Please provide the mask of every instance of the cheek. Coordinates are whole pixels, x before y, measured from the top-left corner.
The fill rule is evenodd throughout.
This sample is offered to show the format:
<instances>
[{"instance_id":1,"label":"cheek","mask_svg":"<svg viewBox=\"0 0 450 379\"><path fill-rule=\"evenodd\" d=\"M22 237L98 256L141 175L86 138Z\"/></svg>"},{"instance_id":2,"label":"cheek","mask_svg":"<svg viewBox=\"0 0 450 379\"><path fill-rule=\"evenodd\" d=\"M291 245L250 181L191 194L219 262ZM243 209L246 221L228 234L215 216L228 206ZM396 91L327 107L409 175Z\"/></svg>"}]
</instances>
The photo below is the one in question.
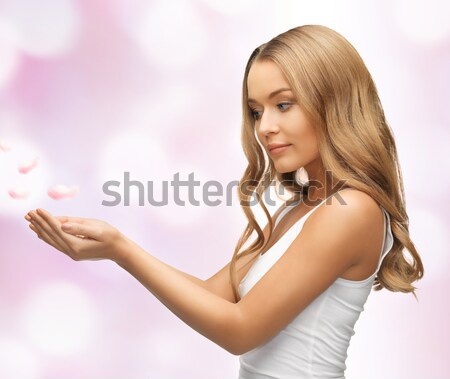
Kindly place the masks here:
<instances>
[{"instance_id":1,"label":"cheek","mask_svg":"<svg viewBox=\"0 0 450 379\"><path fill-rule=\"evenodd\" d=\"M299 127L296 132L292 139L295 140L296 150L301 153L310 155L315 157L319 155L318 144L318 140L316 136L315 130L311 128Z\"/></svg>"},{"instance_id":2,"label":"cheek","mask_svg":"<svg viewBox=\"0 0 450 379\"><path fill-rule=\"evenodd\" d=\"M313 145L317 145L317 140L315 132L312 128L308 126L303 124L299 125L298 123L291 129L293 138L300 144L302 145L306 145L310 146Z\"/></svg>"}]
</instances>

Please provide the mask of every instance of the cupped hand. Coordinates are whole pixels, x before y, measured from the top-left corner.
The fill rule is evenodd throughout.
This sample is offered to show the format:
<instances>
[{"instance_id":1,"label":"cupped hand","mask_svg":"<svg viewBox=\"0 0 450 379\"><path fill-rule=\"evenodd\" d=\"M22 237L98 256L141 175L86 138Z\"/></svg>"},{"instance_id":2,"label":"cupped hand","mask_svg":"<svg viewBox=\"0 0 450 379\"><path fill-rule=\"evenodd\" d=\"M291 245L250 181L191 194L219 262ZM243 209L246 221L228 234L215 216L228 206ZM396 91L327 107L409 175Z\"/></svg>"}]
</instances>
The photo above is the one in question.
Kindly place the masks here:
<instances>
[{"instance_id":1,"label":"cupped hand","mask_svg":"<svg viewBox=\"0 0 450 379\"><path fill-rule=\"evenodd\" d=\"M29 227L36 233L39 238L76 261L85 260L95 260L108 259L116 261L120 258L121 253L120 248L120 244L124 237L118 230L107 223L96 219L61 216L57 217L42 209L29 211L25 218L30 223Z\"/></svg>"}]
</instances>

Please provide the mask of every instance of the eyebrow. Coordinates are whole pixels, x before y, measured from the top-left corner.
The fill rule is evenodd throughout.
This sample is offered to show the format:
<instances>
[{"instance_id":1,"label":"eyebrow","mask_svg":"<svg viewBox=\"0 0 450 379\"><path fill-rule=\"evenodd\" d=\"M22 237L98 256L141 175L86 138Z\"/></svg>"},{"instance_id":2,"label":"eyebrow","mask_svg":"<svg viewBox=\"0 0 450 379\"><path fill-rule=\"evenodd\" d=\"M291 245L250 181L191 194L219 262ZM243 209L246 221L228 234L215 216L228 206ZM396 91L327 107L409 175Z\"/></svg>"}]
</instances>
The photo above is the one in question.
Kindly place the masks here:
<instances>
[{"instance_id":1,"label":"eyebrow","mask_svg":"<svg viewBox=\"0 0 450 379\"><path fill-rule=\"evenodd\" d=\"M283 88L276 90L269 94L268 98L270 99L277 95L278 94L282 92L289 91L291 91L292 92L290 88ZM248 98L248 103L256 103L257 101L251 98Z\"/></svg>"}]
</instances>

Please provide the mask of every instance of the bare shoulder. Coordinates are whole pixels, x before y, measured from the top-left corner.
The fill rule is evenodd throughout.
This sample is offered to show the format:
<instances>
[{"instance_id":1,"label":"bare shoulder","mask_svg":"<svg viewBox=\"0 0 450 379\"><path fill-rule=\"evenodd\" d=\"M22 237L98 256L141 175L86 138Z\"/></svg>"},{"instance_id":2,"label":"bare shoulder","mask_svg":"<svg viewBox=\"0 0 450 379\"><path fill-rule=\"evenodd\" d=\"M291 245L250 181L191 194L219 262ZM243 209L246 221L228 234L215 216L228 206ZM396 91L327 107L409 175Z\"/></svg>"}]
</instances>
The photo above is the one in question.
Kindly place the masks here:
<instances>
[{"instance_id":1,"label":"bare shoulder","mask_svg":"<svg viewBox=\"0 0 450 379\"><path fill-rule=\"evenodd\" d=\"M343 217L347 216L348 217L359 218L359 221L364 223L371 219L371 218L381 214L381 209L378 203L368 194L359 190L349 188L337 192L328 199L314 212L308 220L312 220L327 216L332 217L340 216Z\"/></svg>"},{"instance_id":2,"label":"bare shoulder","mask_svg":"<svg viewBox=\"0 0 450 379\"><path fill-rule=\"evenodd\" d=\"M384 217L380 206L370 195L362 191L348 188L337 192L324 203L316 209L306 221L303 228L306 233L320 233L323 235L342 233L346 230L345 234L352 238L348 238L348 248L352 250L357 255L363 251L365 247L378 240L383 227Z\"/></svg>"}]
</instances>

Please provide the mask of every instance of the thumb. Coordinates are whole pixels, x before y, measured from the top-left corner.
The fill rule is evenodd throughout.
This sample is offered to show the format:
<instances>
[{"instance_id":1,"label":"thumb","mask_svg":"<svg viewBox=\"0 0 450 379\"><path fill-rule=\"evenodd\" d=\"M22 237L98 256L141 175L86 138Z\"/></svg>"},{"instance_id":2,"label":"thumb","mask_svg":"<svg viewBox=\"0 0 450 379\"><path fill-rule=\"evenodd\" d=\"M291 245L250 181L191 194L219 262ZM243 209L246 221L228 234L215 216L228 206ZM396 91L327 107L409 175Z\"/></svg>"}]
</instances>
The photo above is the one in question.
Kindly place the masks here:
<instances>
[{"instance_id":1,"label":"thumb","mask_svg":"<svg viewBox=\"0 0 450 379\"><path fill-rule=\"evenodd\" d=\"M80 235L94 239L98 236L98 231L93 227L88 225L75 223L71 222L66 222L62 224L61 225L61 229L65 232L74 235Z\"/></svg>"}]
</instances>

